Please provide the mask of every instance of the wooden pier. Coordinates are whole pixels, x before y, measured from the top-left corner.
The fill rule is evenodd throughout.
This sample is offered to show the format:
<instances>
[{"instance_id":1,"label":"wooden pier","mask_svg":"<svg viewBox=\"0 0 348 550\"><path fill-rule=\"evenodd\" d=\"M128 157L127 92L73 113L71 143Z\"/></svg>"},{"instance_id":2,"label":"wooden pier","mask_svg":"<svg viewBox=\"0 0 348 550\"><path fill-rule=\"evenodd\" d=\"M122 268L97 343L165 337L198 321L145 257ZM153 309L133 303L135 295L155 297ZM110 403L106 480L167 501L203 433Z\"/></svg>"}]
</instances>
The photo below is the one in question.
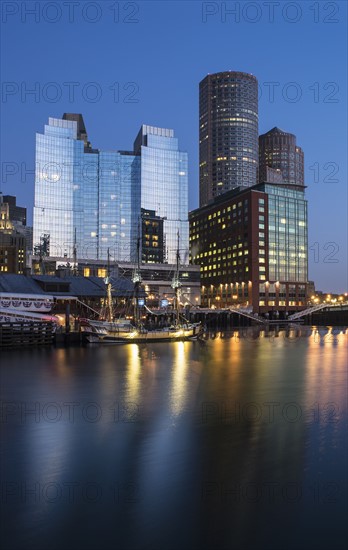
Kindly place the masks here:
<instances>
[{"instance_id":1,"label":"wooden pier","mask_svg":"<svg viewBox=\"0 0 348 550\"><path fill-rule=\"evenodd\" d=\"M54 338L54 323L50 322L34 321L24 321L22 322L12 322L0 323L0 348L27 347L50 345L52 345Z\"/></svg>"}]
</instances>

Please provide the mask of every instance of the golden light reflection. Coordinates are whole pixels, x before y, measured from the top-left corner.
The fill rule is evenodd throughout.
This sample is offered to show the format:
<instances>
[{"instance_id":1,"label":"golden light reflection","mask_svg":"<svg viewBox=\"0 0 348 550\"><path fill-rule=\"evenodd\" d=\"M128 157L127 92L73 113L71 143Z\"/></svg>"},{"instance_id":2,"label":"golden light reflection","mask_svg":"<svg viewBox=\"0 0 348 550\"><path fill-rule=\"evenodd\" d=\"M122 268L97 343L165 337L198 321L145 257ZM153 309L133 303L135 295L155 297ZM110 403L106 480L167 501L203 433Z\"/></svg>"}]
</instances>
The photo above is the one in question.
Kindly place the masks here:
<instances>
[{"instance_id":1,"label":"golden light reflection","mask_svg":"<svg viewBox=\"0 0 348 550\"><path fill-rule=\"evenodd\" d=\"M139 348L138 344L128 344L127 347L128 356L127 369L127 399L131 402L136 403L138 402L140 385L141 371L141 360L139 352Z\"/></svg>"},{"instance_id":2,"label":"golden light reflection","mask_svg":"<svg viewBox=\"0 0 348 550\"><path fill-rule=\"evenodd\" d=\"M71 377L71 370L69 367L67 360L66 361L67 352L65 348L57 348L56 350L55 361L55 368L59 373L59 375L66 377Z\"/></svg>"},{"instance_id":3,"label":"golden light reflection","mask_svg":"<svg viewBox=\"0 0 348 550\"><path fill-rule=\"evenodd\" d=\"M306 392L308 404L315 403L320 403L320 406L325 408L328 403L335 402L340 408L345 401L346 395L346 389L344 384L329 384L328 380L340 379L340 373L345 372L347 360L347 335L346 330L335 327L317 327L313 326L310 338L308 338L308 352L306 356Z\"/></svg>"},{"instance_id":4,"label":"golden light reflection","mask_svg":"<svg viewBox=\"0 0 348 550\"><path fill-rule=\"evenodd\" d=\"M187 392L187 375L188 365L186 357L187 355L187 350L185 351L185 342L176 342L172 344L174 347L174 362L172 374L171 395L171 411L174 416L178 416L184 409Z\"/></svg>"}]
</instances>

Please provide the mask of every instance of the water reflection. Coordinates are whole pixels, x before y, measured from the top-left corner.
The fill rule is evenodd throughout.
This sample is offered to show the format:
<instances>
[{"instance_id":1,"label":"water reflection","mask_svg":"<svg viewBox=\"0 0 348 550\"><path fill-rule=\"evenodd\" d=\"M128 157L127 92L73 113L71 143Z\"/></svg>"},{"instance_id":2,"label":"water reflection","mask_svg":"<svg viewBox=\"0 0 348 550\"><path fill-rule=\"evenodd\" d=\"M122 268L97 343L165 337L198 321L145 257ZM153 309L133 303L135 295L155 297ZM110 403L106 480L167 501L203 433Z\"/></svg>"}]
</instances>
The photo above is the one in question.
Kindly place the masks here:
<instances>
[{"instance_id":1,"label":"water reflection","mask_svg":"<svg viewBox=\"0 0 348 550\"><path fill-rule=\"evenodd\" d=\"M188 383L187 372L188 366L187 355L185 352L185 342L173 342L174 358L172 374L172 381L170 395L171 410L174 417L178 416L184 409L187 392L187 387Z\"/></svg>"},{"instance_id":2,"label":"water reflection","mask_svg":"<svg viewBox=\"0 0 348 550\"><path fill-rule=\"evenodd\" d=\"M246 340L250 342L261 339L265 339L273 343L276 339L280 339L290 343L306 338L311 338L315 343L326 344L324 343L343 344L345 339L341 337L347 334L347 327L315 327L296 325L289 326L282 328L276 325L271 325L266 327L245 327L238 329L233 329L225 331L211 331L205 333L204 338L206 341L217 340L224 340L233 339L237 341Z\"/></svg>"},{"instance_id":3,"label":"water reflection","mask_svg":"<svg viewBox=\"0 0 348 550\"><path fill-rule=\"evenodd\" d=\"M342 536L344 509L342 505L343 483L347 457L344 441L347 424L346 397L347 334L345 328L295 327L288 329L261 327L218 333L202 342L184 342L71 349L25 350L9 352L1 365L3 401L40 405L39 419L29 414L22 423L16 408L3 424L3 465L5 482L55 484L64 489L71 483L99 485L102 497L96 504L80 497L73 502L63 498L48 506L45 498L9 501L4 520L6 548L34 550L69 548L102 549L191 548L197 549L254 548L339 548L335 539ZM326 503L322 490L326 483L338 483L337 501ZM54 410L44 409L48 402L59 404L63 411L63 418L50 422ZM83 408L88 403L97 404L103 413L98 421L92 421L96 408L89 407L89 419ZM75 416L72 422L63 403L75 403ZM301 490L301 499L291 499L290 487Z\"/></svg>"},{"instance_id":4,"label":"water reflection","mask_svg":"<svg viewBox=\"0 0 348 550\"><path fill-rule=\"evenodd\" d=\"M138 403L140 386L141 374L141 362L139 344L128 344L126 350L127 348L127 387L126 400L127 400L133 403Z\"/></svg>"}]
</instances>

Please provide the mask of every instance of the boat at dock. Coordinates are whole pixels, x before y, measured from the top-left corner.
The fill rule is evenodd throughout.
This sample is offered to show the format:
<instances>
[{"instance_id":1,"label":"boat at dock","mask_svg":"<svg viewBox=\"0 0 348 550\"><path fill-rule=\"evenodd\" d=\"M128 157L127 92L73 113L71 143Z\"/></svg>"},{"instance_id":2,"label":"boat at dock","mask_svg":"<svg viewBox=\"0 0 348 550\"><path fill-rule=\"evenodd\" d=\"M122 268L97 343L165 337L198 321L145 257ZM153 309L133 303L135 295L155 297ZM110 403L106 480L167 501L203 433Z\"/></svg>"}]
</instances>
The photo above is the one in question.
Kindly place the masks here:
<instances>
[{"instance_id":1,"label":"boat at dock","mask_svg":"<svg viewBox=\"0 0 348 550\"><path fill-rule=\"evenodd\" d=\"M133 306L133 315L131 319L127 318L114 319L112 307L112 289L109 276L105 279L107 290L107 320L94 320L80 319L81 328L88 343L135 343L162 342L193 340L197 340L202 336L204 331L201 322L191 323L184 317L180 311L180 291L181 283L179 278L180 272L179 233L178 234L178 244L176 258L176 271L171 285L174 291L173 313L174 321L168 326L151 328L147 328L142 321L140 316L139 297L141 286L140 261L140 239L138 235L137 244L137 268L133 271L132 281L134 285ZM145 309L152 313L148 308Z\"/></svg>"},{"instance_id":2,"label":"boat at dock","mask_svg":"<svg viewBox=\"0 0 348 550\"><path fill-rule=\"evenodd\" d=\"M128 331L120 328L116 325L110 326L97 326L93 323L90 331L86 332L86 338L89 343L137 343L160 342L191 340L196 340L202 335L203 331L200 323L188 323L186 327L178 326L167 327L155 330L151 329L149 330L143 327L135 327L133 324Z\"/></svg>"}]
</instances>

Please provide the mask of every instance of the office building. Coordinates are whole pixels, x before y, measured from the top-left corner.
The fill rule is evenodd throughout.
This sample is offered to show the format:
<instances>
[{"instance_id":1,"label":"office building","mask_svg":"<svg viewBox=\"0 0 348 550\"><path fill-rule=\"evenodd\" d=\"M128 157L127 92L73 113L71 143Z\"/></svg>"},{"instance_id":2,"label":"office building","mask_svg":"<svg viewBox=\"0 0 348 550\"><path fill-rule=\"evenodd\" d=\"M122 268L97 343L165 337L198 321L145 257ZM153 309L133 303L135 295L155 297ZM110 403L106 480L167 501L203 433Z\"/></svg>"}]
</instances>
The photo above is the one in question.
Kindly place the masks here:
<instances>
[{"instance_id":1,"label":"office building","mask_svg":"<svg viewBox=\"0 0 348 550\"><path fill-rule=\"evenodd\" d=\"M213 198L237 187L248 187L257 184L258 160L258 83L256 77L250 74L242 72L226 71L208 75L200 82L199 89L199 158L200 206L204 206Z\"/></svg>"},{"instance_id":2,"label":"office building","mask_svg":"<svg viewBox=\"0 0 348 550\"><path fill-rule=\"evenodd\" d=\"M142 228L141 232L142 240L141 247L142 255L141 259L142 263L164 263L164 250L165 246L164 241L163 226L164 220L160 216L156 216L155 211L141 208Z\"/></svg>"},{"instance_id":3,"label":"office building","mask_svg":"<svg viewBox=\"0 0 348 550\"><path fill-rule=\"evenodd\" d=\"M174 135L173 130L143 125L140 130L134 144L134 153L140 155L141 163L141 208L145 209L154 210L156 215L163 218L163 230L165 242L164 261L171 264L176 263L177 237L178 231L180 238L180 254L182 263L186 265L189 261L188 185L188 154L179 150L178 140Z\"/></svg>"},{"instance_id":4,"label":"office building","mask_svg":"<svg viewBox=\"0 0 348 550\"><path fill-rule=\"evenodd\" d=\"M16 197L11 195L3 195L3 202L9 204L9 217L12 223L21 225L26 227L27 221L27 208L18 206L16 202Z\"/></svg>"},{"instance_id":5,"label":"office building","mask_svg":"<svg viewBox=\"0 0 348 550\"><path fill-rule=\"evenodd\" d=\"M154 211L154 215L163 219L163 236L165 244L163 260L173 264L176 251L176 235L179 230L183 261L188 262L188 191L187 154L180 151L172 130L143 125L134 143L134 151L100 151L91 147L82 115L65 113L62 119L50 118L42 134L36 135L36 168L33 243L37 250L44 237L49 243L48 256L64 258L73 257L76 250L76 258L106 260L108 256L115 261L136 261L136 245L142 208Z\"/></svg>"},{"instance_id":6,"label":"office building","mask_svg":"<svg viewBox=\"0 0 348 550\"><path fill-rule=\"evenodd\" d=\"M4 273L23 274L25 269L26 261L26 244L25 237L17 231L10 218L10 207L9 203L3 201L3 196L0 194L0 272Z\"/></svg>"},{"instance_id":7,"label":"office building","mask_svg":"<svg viewBox=\"0 0 348 550\"><path fill-rule=\"evenodd\" d=\"M296 145L296 135L285 132L276 127L259 137L259 183L266 182L283 183L304 186L304 154L301 148Z\"/></svg>"},{"instance_id":8,"label":"office building","mask_svg":"<svg viewBox=\"0 0 348 550\"><path fill-rule=\"evenodd\" d=\"M64 115L62 119L50 118L43 134L36 134L36 165L33 246L38 246L44 234L49 240L49 255L63 257L72 256L74 247L78 257L93 259L106 258L109 249L111 257L129 259L134 253L130 243L134 245L136 226L140 209L139 192L139 160L136 156L117 152L101 152L92 148L89 142L81 115Z\"/></svg>"},{"instance_id":9,"label":"office building","mask_svg":"<svg viewBox=\"0 0 348 550\"><path fill-rule=\"evenodd\" d=\"M238 305L252 308L254 312L263 313L271 311L290 311L303 308L306 304L307 270L307 204L303 190L279 184L262 183L249 188L239 188L218 197L209 204L190 213L190 250L192 263L200 265L201 277L202 304L206 306L223 307L231 305Z\"/></svg>"}]
</instances>

